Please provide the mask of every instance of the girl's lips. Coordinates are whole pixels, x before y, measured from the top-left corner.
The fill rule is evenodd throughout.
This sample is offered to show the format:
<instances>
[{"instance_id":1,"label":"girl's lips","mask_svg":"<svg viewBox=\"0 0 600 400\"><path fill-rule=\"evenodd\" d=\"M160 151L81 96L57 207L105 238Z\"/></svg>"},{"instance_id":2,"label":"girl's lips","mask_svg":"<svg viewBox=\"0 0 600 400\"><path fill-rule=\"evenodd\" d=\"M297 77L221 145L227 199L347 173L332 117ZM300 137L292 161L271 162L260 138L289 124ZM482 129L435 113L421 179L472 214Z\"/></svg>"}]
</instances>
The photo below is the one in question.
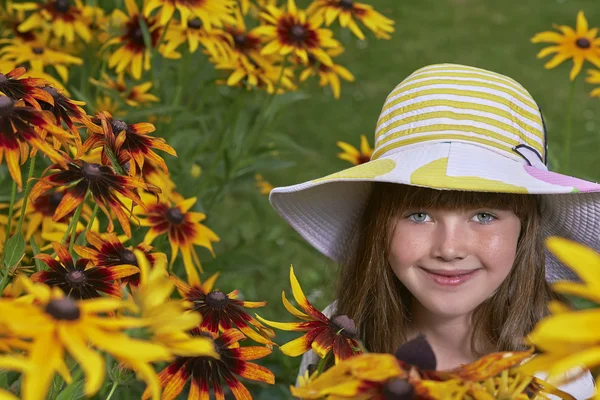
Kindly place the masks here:
<instances>
[{"instance_id":1,"label":"girl's lips","mask_svg":"<svg viewBox=\"0 0 600 400\"><path fill-rule=\"evenodd\" d=\"M435 282L440 285L445 286L457 286L471 279L477 274L480 269L472 270L467 272L463 271L440 271L440 274L421 268L425 273L429 277Z\"/></svg>"}]
</instances>

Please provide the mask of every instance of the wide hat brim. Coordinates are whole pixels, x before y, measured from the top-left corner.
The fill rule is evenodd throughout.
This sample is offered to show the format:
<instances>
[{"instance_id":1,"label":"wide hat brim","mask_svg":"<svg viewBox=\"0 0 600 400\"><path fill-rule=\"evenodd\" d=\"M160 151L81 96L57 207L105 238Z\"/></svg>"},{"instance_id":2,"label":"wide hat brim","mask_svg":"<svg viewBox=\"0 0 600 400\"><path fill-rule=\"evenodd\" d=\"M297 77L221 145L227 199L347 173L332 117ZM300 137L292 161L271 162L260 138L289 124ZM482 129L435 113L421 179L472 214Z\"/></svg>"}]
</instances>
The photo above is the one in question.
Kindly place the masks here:
<instances>
[{"instance_id":1,"label":"wide hat brim","mask_svg":"<svg viewBox=\"0 0 600 400\"><path fill-rule=\"evenodd\" d=\"M545 236L561 236L578 242L600 251L600 184L552 172L536 162L529 162L515 154L515 158L508 157L482 146L470 143L454 141L422 144L407 147L395 153L341 171L321 178L290 186L276 188L271 191L269 199L276 211L303 237L318 250L336 262L342 263L351 252L360 218L370 194L373 182L386 182L418 186L441 190L459 190L504 193L542 194L542 209L543 231ZM576 280L577 276L546 250L546 277L549 282L560 280Z\"/></svg>"}]
</instances>

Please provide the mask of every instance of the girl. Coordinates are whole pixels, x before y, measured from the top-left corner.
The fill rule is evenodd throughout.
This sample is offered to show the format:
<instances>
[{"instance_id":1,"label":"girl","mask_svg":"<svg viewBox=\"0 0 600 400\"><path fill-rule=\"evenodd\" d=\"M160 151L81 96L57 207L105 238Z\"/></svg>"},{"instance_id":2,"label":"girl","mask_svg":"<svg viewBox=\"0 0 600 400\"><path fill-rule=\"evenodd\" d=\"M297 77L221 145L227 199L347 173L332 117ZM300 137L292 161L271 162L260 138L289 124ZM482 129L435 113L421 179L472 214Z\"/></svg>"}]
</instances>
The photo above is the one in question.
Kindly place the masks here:
<instances>
[{"instance_id":1,"label":"girl","mask_svg":"<svg viewBox=\"0 0 600 400\"><path fill-rule=\"evenodd\" d=\"M556 234L600 250L600 185L547 171L547 139L541 111L527 90L511 78L478 68L449 64L422 67L403 81L388 95L377 123L374 153L368 162L319 179L287 187L275 188L270 195L271 204L311 245L340 264L335 302L324 311L329 315L344 314L355 320L360 339L370 352L393 352L399 345L423 332L434 350L439 370L454 368L493 351L524 350L523 339L547 312L546 303L555 297L548 284L558 279L578 279L545 250L543 239ZM573 371L579 377L560 388L579 399L593 395L594 383L589 371ZM312 351L304 355L300 373L318 360Z\"/></svg>"}]
</instances>

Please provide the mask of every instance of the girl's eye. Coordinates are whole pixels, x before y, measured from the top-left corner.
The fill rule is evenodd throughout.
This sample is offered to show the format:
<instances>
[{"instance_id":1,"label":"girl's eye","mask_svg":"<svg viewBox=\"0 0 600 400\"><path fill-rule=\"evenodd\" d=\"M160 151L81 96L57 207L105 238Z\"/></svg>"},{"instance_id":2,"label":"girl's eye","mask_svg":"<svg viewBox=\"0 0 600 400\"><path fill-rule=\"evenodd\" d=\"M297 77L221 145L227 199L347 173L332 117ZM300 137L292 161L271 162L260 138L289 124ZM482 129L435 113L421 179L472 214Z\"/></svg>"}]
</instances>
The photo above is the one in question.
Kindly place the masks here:
<instances>
[{"instance_id":1,"label":"girl's eye","mask_svg":"<svg viewBox=\"0 0 600 400\"><path fill-rule=\"evenodd\" d=\"M408 218L414 222L426 222L426 219L428 216L429 215L423 212L418 212L409 215Z\"/></svg>"},{"instance_id":2,"label":"girl's eye","mask_svg":"<svg viewBox=\"0 0 600 400\"><path fill-rule=\"evenodd\" d=\"M479 222L483 224L488 224L492 222L493 220L497 219L494 215L487 213L478 213L474 216L477 218L477 222Z\"/></svg>"}]
</instances>

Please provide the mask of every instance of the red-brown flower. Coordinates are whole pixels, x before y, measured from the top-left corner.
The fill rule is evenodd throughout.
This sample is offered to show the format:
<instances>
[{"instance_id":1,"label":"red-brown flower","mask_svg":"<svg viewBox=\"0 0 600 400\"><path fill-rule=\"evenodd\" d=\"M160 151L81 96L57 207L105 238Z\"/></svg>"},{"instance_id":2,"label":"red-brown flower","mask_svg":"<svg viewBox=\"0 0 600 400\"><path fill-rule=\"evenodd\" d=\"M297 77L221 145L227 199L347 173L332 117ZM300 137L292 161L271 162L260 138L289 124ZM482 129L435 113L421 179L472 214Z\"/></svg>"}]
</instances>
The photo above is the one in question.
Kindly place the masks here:
<instances>
[{"instance_id":1,"label":"red-brown flower","mask_svg":"<svg viewBox=\"0 0 600 400\"><path fill-rule=\"evenodd\" d=\"M74 250L81 256L92 260L96 266L110 268L114 267L129 266L138 267L137 259L133 251L136 249L142 252L148 260L150 265L154 265L160 258L166 262L166 255L163 253L151 253L153 247L143 243L133 247L125 247L114 233L104 234L104 238L98 234L88 231L86 231L86 238L88 243L87 247L75 245ZM139 286L140 276L139 272L123 278L123 281L135 287Z\"/></svg>"},{"instance_id":2,"label":"red-brown flower","mask_svg":"<svg viewBox=\"0 0 600 400\"><path fill-rule=\"evenodd\" d=\"M37 109L42 109L37 100L41 100L51 104L54 102L51 96L41 88L49 83L39 78L25 78L19 79L27 70L23 67L19 67L11 70L9 73L5 74L0 73L0 92L13 99L14 100L21 100Z\"/></svg>"},{"instance_id":3,"label":"red-brown flower","mask_svg":"<svg viewBox=\"0 0 600 400\"><path fill-rule=\"evenodd\" d=\"M81 149L81 141L78 129L73 122L84 123L89 119L82 107L86 102L71 100L54 87L50 86L47 86L42 90L53 98L53 102L47 102L45 99L42 105L42 109L52 112L59 126L62 120L73 134L78 149Z\"/></svg>"},{"instance_id":4,"label":"red-brown flower","mask_svg":"<svg viewBox=\"0 0 600 400\"><path fill-rule=\"evenodd\" d=\"M59 243L53 241L52 245L59 259L55 259L49 255L41 253L35 256L50 267L50 271L40 271L31 275L31 280L35 282L42 282L50 286L58 286L69 296L78 299L87 299L101 296L99 292L103 292L120 298L122 294L122 290L119 284L113 281L138 273L140 269L131 265L124 265L107 268L92 265L91 260L82 258L74 262L67 249Z\"/></svg>"},{"instance_id":5,"label":"red-brown flower","mask_svg":"<svg viewBox=\"0 0 600 400\"><path fill-rule=\"evenodd\" d=\"M88 163L78 159L73 160L65 157L67 164L66 168L56 164L51 165L44 173L44 177L39 180L33 187L31 191L31 201L35 203L36 199L43 193L53 187L65 187L65 193L53 216L56 222L72 211L83 201L88 190L99 207L107 216L109 221L108 232L112 232L115 228L108 210L112 210L115 214L126 235L132 237L129 219L124 210L128 208L117 195L118 194L128 198L145 209L145 206L134 189L138 188L146 189L146 185L141 181L125 176L116 175L112 168L93 163ZM46 175L48 170L53 171Z\"/></svg>"},{"instance_id":6,"label":"red-brown flower","mask_svg":"<svg viewBox=\"0 0 600 400\"><path fill-rule=\"evenodd\" d=\"M248 361L264 357L271 353L270 349L260 346L240 347L238 342L246 338L241 332L235 329L229 329L221 334L218 338L214 339L215 349L220 355L220 361L209 357L180 357L160 372L158 376L160 383L163 388L162 400L171 400L177 397L183 389L187 381L191 378L191 385L188 400L205 399L210 399L211 382L214 394L217 399L224 399L224 395L221 380L223 379L237 400L245 400L253 398L247 388L237 379L235 375L251 380L274 384L274 374L266 368ZM147 389L141 398L147 400L150 396L150 390ZM201 335L204 333L196 331L194 335Z\"/></svg>"},{"instance_id":7,"label":"red-brown flower","mask_svg":"<svg viewBox=\"0 0 600 400\"><path fill-rule=\"evenodd\" d=\"M212 288L218 276L217 272L202 284L199 279L193 281L189 279L189 285L174 276L170 278L175 284L181 296L192 304L191 309L198 312L202 315L202 322L199 328L217 335L219 329L224 330L231 329L233 324L247 336L260 343L270 345L274 343L269 339L275 336L274 332L249 315L243 308L256 308L265 306L267 301L255 302L237 300L237 289L227 294ZM249 326L254 326L258 333Z\"/></svg>"}]
</instances>

